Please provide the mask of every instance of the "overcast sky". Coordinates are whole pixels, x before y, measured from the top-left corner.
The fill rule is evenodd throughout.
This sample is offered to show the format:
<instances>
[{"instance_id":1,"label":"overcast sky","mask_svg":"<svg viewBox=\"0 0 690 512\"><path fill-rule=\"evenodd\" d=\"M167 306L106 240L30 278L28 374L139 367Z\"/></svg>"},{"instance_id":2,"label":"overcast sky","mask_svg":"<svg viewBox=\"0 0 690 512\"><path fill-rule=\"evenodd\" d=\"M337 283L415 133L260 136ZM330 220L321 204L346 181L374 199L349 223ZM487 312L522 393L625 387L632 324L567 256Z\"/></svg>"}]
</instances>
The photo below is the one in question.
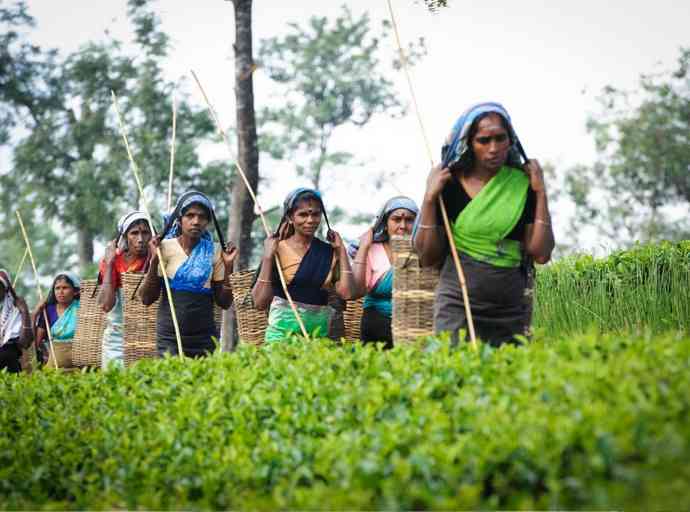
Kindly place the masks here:
<instances>
[{"instance_id":1,"label":"overcast sky","mask_svg":"<svg viewBox=\"0 0 690 512\"><path fill-rule=\"evenodd\" d=\"M450 7L432 15L413 0L393 0L404 42L424 36L429 55L412 71L415 88L430 139L436 153L456 117L471 103L482 100L501 101L512 115L516 129L530 157L554 163L558 170L594 159L593 143L584 130L587 116L597 111L595 99L602 86L634 87L640 74L674 67L680 45L689 45L690 8L680 0L657 0L653 2L610 1L549 2L536 0L481 2L449 0ZM400 191L420 201L429 164L416 120L411 113L406 119L392 120L381 116L362 129L343 128L333 141L337 147L355 152L364 166L329 173L325 188L326 200L359 211L374 211L387 197ZM203 81L225 125L234 123L233 70L231 43L235 39L232 2L221 0L186 1L158 0L165 31L172 37L175 50L165 70L173 80L185 76L193 68ZM130 38L125 15L126 0L95 1L91 0L28 0L30 10L39 24L34 36L43 44L70 51L110 30L116 37ZM255 47L259 39L286 33L288 22L301 22L313 15L337 15L343 2L325 0L255 1L253 14ZM289 188L303 184L290 163L277 169L261 169L271 178L263 183L260 192L265 208L280 202ZM346 2L355 15L367 10L376 23L388 15L385 0L359 0ZM372 193L371 175L382 171L395 172L398 178L365 202L352 200ZM279 92L259 69L255 74L257 106ZM562 203L554 214L558 226L565 220L571 207ZM396 79L402 100L410 98L401 74ZM192 98L201 105L201 97L188 83ZM391 41L382 47L393 56L396 49Z\"/></svg>"}]
</instances>

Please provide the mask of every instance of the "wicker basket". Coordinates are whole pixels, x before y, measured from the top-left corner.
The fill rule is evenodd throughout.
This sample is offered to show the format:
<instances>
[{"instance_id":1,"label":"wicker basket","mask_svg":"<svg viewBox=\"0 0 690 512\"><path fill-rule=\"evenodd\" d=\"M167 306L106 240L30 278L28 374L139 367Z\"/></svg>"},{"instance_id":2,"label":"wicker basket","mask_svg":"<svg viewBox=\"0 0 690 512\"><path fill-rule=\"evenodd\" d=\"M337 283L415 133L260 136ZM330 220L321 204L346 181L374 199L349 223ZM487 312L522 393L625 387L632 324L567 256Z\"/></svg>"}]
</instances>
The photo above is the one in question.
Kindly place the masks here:
<instances>
[{"instance_id":1,"label":"wicker basket","mask_svg":"<svg viewBox=\"0 0 690 512\"><path fill-rule=\"evenodd\" d=\"M100 367L102 354L102 340L106 319L105 314L97 302L97 279L81 280L80 291L80 303L77 326L72 347L72 362L74 366L85 366Z\"/></svg>"},{"instance_id":2,"label":"wicker basket","mask_svg":"<svg viewBox=\"0 0 690 512\"><path fill-rule=\"evenodd\" d=\"M160 298L148 306L143 305L136 289L143 277L143 273L122 273L124 309L124 357L125 365L128 366L142 358L154 358L158 356L156 343L157 337L157 317ZM219 334L221 329L222 317L222 309L214 304L214 320ZM162 289L161 294L166 292Z\"/></svg>"},{"instance_id":3,"label":"wicker basket","mask_svg":"<svg viewBox=\"0 0 690 512\"><path fill-rule=\"evenodd\" d=\"M346 308L343 314L344 324L344 338L348 341L359 341L361 338L361 321L363 313L363 298L355 300L347 301Z\"/></svg>"},{"instance_id":4,"label":"wicker basket","mask_svg":"<svg viewBox=\"0 0 690 512\"><path fill-rule=\"evenodd\" d=\"M393 281L393 305L392 328L393 339L395 344L415 341L418 337L427 336L433 334L433 306L435 298L435 291L439 278L439 271L432 267L421 268L418 256L414 251L409 237L392 237L391 242L394 272Z\"/></svg>"},{"instance_id":5,"label":"wicker basket","mask_svg":"<svg viewBox=\"0 0 690 512\"><path fill-rule=\"evenodd\" d=\"M234 272L230 277L233 293L233 302L235 310L238 328L238 332L240 340L253 345L260 346L264 341L265 332L268 324L267 311L257 310L254 306L251 292L255 271L253 270L242 270L244 271Z\"/></svg>"},{"instance_id":6,"label":"wicker basket","mask_svg":"<svg viewBox=\"0 0 690 512\"><path fill-rule=\"evenodd\" d=\"M137 289L143 277L144 273L134 272L122 273L123 322L124 332L124 345L123 349L125 366L129 366L140 359L157 357L156 338L156 332L158 305L160 299L148 306L143 305L139 296Z\"/></svg>"}]
</instances>

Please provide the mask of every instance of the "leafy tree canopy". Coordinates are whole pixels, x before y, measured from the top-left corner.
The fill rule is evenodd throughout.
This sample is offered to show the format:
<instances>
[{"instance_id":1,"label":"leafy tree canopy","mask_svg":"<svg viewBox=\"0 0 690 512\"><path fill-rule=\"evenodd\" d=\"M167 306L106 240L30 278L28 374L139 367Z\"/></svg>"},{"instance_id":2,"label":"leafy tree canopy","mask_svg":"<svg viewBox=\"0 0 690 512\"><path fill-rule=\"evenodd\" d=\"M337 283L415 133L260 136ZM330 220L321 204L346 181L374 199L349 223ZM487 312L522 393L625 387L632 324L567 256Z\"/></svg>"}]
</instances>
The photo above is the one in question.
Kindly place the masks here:
<instances>
[{"instance_id":1,"label":"leafy tree canopy","mask_svg":"<svg viewBox=\"0 0 690 512\"><path fill-rule=\"evenodd\" d=\"M636 240L652 241L664 238L678 239L690 235L690 224L687 220L678 222L670 219L667 207L688 208L690 202L690 48L681 49L676 70L654 74L641 75L637 91L627 91L608 86L599 97L600 111L588 121L588 130L594 137L599 156L593 167L579 166L569 172L566 184L567 191L578 207L575 222L581 225L596 222L601 233L615 240L626 242Z\"/></svg>"}]
</instances>

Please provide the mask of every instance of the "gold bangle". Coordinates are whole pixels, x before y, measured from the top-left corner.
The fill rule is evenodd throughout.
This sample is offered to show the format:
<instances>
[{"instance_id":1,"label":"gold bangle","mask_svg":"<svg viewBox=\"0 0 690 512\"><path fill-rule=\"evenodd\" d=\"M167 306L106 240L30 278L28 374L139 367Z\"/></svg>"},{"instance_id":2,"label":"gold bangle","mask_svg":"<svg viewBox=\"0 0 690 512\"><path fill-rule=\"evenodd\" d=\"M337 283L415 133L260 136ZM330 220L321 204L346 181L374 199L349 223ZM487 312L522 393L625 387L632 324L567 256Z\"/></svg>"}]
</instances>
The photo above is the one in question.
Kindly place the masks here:
<instances>
[{"instance_id":1,"label":"gold bangle","mask_svg":"<svg viewBox=\"0 0 690 512\"><path fill-rule=\"evenodd\" d=\"M353 263L356 264L366 264L366 262L365 261L361 261L353 260Z\"/></svg>"},{"instance_id":2,"label":"gold bangle","mask_svg":"<svg viewBox=\"0 0 690 512\"><path fill-rule=\"evenodd\" d=\"M543 220L541 219L535 219L535 223L541 224L549 226L551 225L551 223Z\"/></svg>"},{"instance_id":3,"label":"gold bangle","mask_svg":"<svg viewBox=\"0 0 690 512\"><path fill-rule=\"evenodd\" d=\"M258 277L258 281L263 283L272 284L273 284L272 280L267 280L259 278Z\"/></svg>"},{"instance_id":4,"label":"gold bangle","mask_svg":"<svg viewBox=\"0 0 690 512\"><path fill-rule=\"evenodd\" d=\"M344 273L348 273L352 274L354 272L351 270L342 270L339 272Z\"/></svg>"},{"instance_id":5,"label":"gold bangle","mask_svg":"<svg viewBox=\"0 0 690 512\"><path fill-rule=\"evenodd\" d=\"M439 227L439 225L431 225L419 224L418 227L420 229L434 229Z\"/></svg>"}]
</instances>

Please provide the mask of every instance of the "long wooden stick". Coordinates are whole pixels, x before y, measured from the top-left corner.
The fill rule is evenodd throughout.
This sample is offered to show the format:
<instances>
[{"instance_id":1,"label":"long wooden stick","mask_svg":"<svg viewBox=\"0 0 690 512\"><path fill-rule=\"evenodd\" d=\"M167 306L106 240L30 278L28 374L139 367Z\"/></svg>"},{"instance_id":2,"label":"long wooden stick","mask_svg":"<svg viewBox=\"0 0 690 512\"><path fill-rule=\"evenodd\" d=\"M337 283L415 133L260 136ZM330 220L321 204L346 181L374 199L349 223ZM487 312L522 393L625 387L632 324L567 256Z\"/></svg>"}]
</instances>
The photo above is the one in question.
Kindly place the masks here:
<instances>
[{"instance_id":1,"label":"long wooden stick","mask_svg":"<svg viewBox=\"0 0 690 512\"><path fill-rule=\"evenodd\" d=\"M40 284L39 276L31 248L30 242L19 210L16 210L16 214L28 253L32 266L36 282L37 291L38 291L39 300L43 302L44 298ZM44 306L43 311L44 320L49 341L49 349L52 356L55 367L55 369L59 369L57 358L55 354L49 320L48 319L46 308Z\"/></svg>"},{"instance_id":2,"label":"long wooden stick","mask_svg":"<svg viewBox=\"0 0 690 512\"><path fill-rule=\"evenodd\" d=\"M172 206L173 178L174 174L175 147L176 131L176 125L177 105L175 92L173 92L172 105L172 135L170 151L170 165L168 186L167 209L170 210Z\"/></svg>"},{"instance_id":3,"label":"long wooden stick","mask_svg":"<svg viewBox=\"0 0 690 512\"><path fill-rule=\"evenodd\" d=\"M471 342L474 349L478 350L474 326L464 272L455 246L453 242L453 237L447 213L442 197L439 196L438 201L448 242L461 286L465 310ZM433 155L417 101L409 70L408 62L403 49L391 0L387 0L388 7L395 36L401 59L402 67L405 73L414 108L431 165L435 166Z\"/></svg>"},{"instance_id":4,"label":"long wooden stick","mask_svg":"<svg viewBox=\"0 0 690 512\"><path fill-rule=\"evenodd\" d=\"M25 250L20 262L14 275L14 280L12 284L12 287L16 289L17 283L18 283L19 275L21 272L23 268L26 259L28 255L28 246Z\"/></svg>"},{"instance_id":5,"label":"long wooden stick","mask_svg":"<svg viewBox=\"0 0 690 512\"><path fill-rule=\"evenodd\" d=\"M141 180L139 176L138 168L133 157L126 133L122 117L119 109L117 97L113 90L111 92L112 98L117 117L118 123L128 156L135 179L141 198L142 203L151 229L155 237L155 229L149 209ZM164 261L159 246L156 250L161 269L174 327L178 349L179 358L184 358L180 331L166 269Z\"/></svg>"},{"instance_id":6,"label":"long wooden stick","mask_svg":"<svg viewBox=\"0 0 690 512\"><path fill-rule=\"evenodd\" d=\"M232 152L231 145L227 133L223 129L216 114L215 110L211 104L209 99L195 72L191 69L191 73L199 88L202 94L219 133L224 140L234 162L235 166L243 181L247 190L251 197L259 214L266 236L270 237L271 233L267 224L263 210L238 160ZM279 277L283 290L294 315L297 320L303 335L307 339L309 339L309 335L299 313L289 292L278 255L276 253L275 260Z\"/></svg>"}]
</instances>

